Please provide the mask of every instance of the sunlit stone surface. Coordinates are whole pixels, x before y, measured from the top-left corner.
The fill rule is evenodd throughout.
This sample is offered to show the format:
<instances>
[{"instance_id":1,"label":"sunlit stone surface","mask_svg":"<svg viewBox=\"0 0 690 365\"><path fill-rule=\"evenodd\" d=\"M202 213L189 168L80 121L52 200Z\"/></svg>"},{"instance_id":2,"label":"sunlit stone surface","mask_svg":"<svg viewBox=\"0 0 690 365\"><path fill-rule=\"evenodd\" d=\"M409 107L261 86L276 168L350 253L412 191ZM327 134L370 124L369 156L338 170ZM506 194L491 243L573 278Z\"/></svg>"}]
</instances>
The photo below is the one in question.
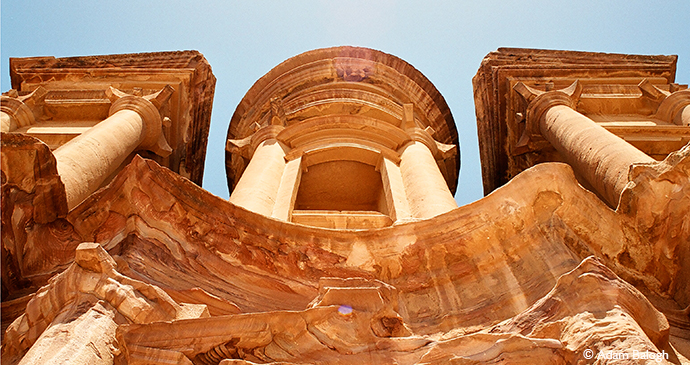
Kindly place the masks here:
<instances>
[{"instance_id":1,"label":"sunlit stone surface","mask_svg":"<svg viewBox=\"0 0 690 365\"><path fill-rule=\"evenodd\" d=\"M674 83L676 58L500 48L485 57L473 82L486 198L458 208L453 200L460 166L459 139L445 99L419 71L395 56L366 48L338 47L305 52L276 66L249 90L230 121L226 150L229 202L200 189L215 79L203 55L193 51L66 58L12 59L12 87L2 98L2 363L11 364L568 364L687 363L690 350L690 128L686 119L690 102L686 86ZM66 154L73 168L63 169Z\"/></svg>"}]
</instances>

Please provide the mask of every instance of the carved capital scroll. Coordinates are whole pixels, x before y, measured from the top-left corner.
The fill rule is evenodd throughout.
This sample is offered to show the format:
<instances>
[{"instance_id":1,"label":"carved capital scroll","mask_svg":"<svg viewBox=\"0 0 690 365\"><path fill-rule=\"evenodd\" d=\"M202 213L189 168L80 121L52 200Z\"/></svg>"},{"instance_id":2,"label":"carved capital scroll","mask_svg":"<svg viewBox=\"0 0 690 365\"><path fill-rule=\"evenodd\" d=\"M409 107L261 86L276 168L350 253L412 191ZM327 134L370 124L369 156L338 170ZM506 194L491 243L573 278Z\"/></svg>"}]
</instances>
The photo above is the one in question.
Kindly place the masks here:
<instances>
[{"instance_id":1,"label":"carved capital scroll","mask_svg":"<svg viewBox=\"0 0 690 365\"><path fill-rule=\"evenodd\" d=\"M11 132L17 128L35 124L35 117L39 105L42 104L47 94L46 89L40 86L28 95L22 96L18 96L16 90L11 90L0 98L0 110L3 114L2 123L2 132Z\"/></svg>"},{"instance_id":2,"label":"carved capital scroll","mask_svg":"<svg viewBox=\"0 0 690 365\"><path fill-rule=\"evenodd\" d=\"M109 114L110 116L122 110L130 110L134 111L140 115L144 123L145 135L144 139L140 145L140 148L149 150L163 157L169 156L173 149L169 145L163 133L162 125L170 123L168 118L163 118L158 110L166 103L175 90L167 84L163 89L153 94L142 96L131 95L112 87L106 90L106 94L112 102Z\"/></svg>"},{"instance_id":3,"label":"carved capital scroll","mask_svg":"<svg viewBox=\"0 0 690 365\"><path fill-rule=\"evenodd\" d=\"M532 88L519 81L514 87L514 90L520 94L525 101L529 104L527 109L526 118L527 127L526 131L533 135L537 135L541 134L539 122L545 112L550 108L556 105L566 105L574 110L582 92L582 85L577 80L565 89L549 91L543 91Z\"/></svg>"},{"instance_id":4,"label":"carved capital scroll","mask_svg":"<svg viewBox=\"0 0 690 365\"><path fill-rule=\"evenodd\" d=\"M671 93L662 101L657 110L656 116L660 119L668 122L680 125L690 126L690 117L683 118L684 114L690 114L690 112L683 111L688 107L690 107L690 89L686 89Z\"/></svg>"}]
</instances>

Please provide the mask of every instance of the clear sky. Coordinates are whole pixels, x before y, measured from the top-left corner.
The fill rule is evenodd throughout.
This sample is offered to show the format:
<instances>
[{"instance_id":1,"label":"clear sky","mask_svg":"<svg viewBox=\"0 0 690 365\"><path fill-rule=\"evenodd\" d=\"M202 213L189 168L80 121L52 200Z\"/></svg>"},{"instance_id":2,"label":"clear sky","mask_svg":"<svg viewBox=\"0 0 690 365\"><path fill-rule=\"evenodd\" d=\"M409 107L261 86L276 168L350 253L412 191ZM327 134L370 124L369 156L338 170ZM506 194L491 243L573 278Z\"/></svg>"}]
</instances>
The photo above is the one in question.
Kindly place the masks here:
<instances>
[{"instance_id":1,"label":"clear sky","mask_svg":"<svg viewBox=\"0 0 690 365\"><path fill-rule=\"evenodd\" d=\"M462 205L482 198L482 191L471 80L485 55L500 47L540 48L619 53L679 55L676 82L690 83L690 0L647 1L629 0L530 1L397 1L391 0L349 1L185 1L170 0L68 1L1 0L0 72L2 92L10 89L8 57L49 56L70 56L194 49L202 52L210 63L217 80L203 186L216 195L228 198L224 167L224 142L229 121L239 101L254 82L273 67L288 58L311 49L342 45L364 46L393 54L412 64L432 81L448 102L460 134L462 163L456 200Z\"/></svg>"}]
</instances>

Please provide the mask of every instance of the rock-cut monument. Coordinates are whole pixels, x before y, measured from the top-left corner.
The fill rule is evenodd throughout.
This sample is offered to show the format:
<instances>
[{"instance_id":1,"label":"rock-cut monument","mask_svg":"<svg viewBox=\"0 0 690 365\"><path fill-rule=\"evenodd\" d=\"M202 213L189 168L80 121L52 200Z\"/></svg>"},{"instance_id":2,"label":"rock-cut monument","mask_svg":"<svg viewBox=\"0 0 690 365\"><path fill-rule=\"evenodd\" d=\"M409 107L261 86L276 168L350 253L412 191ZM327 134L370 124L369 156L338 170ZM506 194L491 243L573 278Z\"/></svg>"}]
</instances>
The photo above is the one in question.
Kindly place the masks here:
<instances>
[{"instance_id":1,"label":"rock-cut monument","mask_svg":"<svg viewBox=\"0 0 690 365\"><path fill-rule=\"evenodd\" d=\"M309 51L282 62L257 81L240 101L228 127L225 156L229 200L221 199L200 188L216 80L206 59L195 51L56 58L40 57L10 59L12 89L2 94L2 364L574 364L690 364L690 89L675 82L676 56L649 56L501 48L483 59L473 83L485 198L459 208L455 201L461 155L455 122L443 96L421 72L396 56L367 48L336 47Z\"/></svg>"}]
</instances>

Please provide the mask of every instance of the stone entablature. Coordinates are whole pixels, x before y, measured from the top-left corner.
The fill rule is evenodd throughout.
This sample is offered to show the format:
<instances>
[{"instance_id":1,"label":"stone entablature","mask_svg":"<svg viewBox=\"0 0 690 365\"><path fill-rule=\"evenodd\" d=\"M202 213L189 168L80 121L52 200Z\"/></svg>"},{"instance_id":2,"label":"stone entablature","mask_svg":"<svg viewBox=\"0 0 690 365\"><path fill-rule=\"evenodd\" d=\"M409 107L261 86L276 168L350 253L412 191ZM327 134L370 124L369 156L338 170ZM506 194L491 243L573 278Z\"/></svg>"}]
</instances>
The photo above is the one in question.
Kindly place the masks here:
<instances>
[{"instance_id":1,"label":"stone entablature","mask_svg":"<svg viewBox=\"0 0 690 365\"><path fill-rule=\"evenodd\" d=\"M662 160L670 153L678 150L690 141L690 127L681 118L689 118L687 86L674 83L676 56L643 56L579 52L502 48L487 55L474 79L475 99L485 194L492 191L520 172L540 162L555 161L568 161L567 156L560 155L539 129L538 118L529 120L528 109L534 107L528 94L541 93L565 89L577 82L577 91L564 104L635 147L655 160Z\"/></svg>"},{"instance_id":2,"label":"stone entablature","mask_svg":"<svg viewBox=\"0 0 690 365\"><path fill-rule=\"evenodd\" d=\"M105 120L113 113L111 109L116 98L112 97L111 88L136 96L152 95L168 87L171 92L165 103L158 106L163 123L160 137L165 139L172 151L164 152L157 148L158 143L148 146L140 146L137 151L201 185L215 81L210 65L198 51L167 52L58 58L50 57L14 58L9 61L13 89L2 96L3 125L2 131L20 133L37 138L54 150ZM34 111L30 116L24 117L26 110ZM125 160L132 159L129 153ZM150 123L150 128L156 127Z\"/></svg>"}]
</instances>

